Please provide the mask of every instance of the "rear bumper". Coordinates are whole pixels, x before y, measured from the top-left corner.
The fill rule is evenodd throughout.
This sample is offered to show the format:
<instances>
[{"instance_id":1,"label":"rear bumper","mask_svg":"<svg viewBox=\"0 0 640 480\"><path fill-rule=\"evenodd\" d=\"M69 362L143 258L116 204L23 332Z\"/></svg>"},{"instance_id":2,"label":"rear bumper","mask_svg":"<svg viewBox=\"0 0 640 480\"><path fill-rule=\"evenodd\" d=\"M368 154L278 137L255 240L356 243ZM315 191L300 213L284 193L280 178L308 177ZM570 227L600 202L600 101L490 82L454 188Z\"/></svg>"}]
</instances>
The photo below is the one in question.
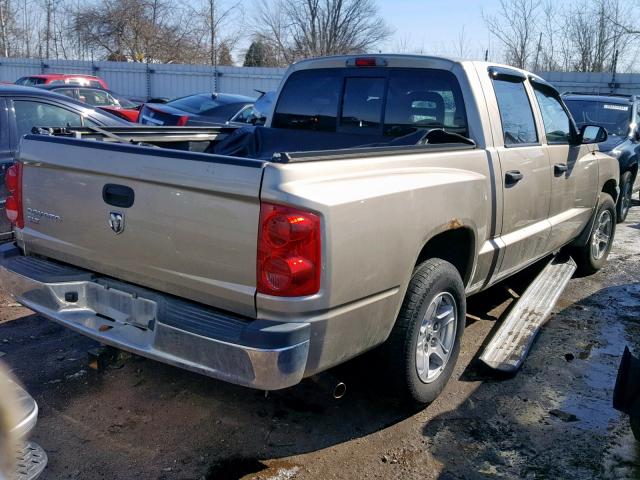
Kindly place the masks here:
<instances>
[{"instance_id":1,"label":"rear bumper","mask_svg":"<svg viewBox=\"0 0 640 480\"><path fill-rule=\"evenodd\" d=\"M247 319L121 282L63 264L35 257L24 256L15 245L2 245L0 249L0 286L20 303L45 317L102 343L152 359L240 385L266 390L276 390L297 384L303 377L308 357L310 328L308 323L275 322Z\"/></svg>"}]
</instances>

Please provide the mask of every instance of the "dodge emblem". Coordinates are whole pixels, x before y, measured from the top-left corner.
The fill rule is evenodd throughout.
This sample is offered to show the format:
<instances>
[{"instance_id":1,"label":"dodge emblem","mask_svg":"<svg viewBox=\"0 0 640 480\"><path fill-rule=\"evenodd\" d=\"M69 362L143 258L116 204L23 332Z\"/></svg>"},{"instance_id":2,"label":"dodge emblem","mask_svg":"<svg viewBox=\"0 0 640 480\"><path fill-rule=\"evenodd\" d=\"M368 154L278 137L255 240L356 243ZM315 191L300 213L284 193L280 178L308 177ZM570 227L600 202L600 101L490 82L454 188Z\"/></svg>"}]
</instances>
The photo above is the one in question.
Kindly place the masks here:
<instances>
[{"instance_id":1,"label":"dodge emblem","mask_svg":"<svg viewBox=\"0 0 640 480\"><path fill-rule=\"evenodd\" d=\"M124 214L119 212L110 212L109 221L109 226L116 234L120 234L124 231L125 225Z\"/></svg>"}]
</instances>

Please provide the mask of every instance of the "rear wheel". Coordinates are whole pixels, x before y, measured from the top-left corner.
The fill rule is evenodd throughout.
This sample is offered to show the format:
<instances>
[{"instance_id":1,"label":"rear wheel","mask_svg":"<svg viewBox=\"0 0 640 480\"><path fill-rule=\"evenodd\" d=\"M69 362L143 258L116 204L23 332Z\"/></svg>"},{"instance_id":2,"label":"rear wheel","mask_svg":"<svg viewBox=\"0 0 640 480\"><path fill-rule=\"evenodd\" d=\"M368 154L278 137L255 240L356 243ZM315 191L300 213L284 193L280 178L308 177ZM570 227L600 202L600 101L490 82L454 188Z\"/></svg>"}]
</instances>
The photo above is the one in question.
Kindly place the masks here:
<instances>
[{"instance_id":1,"label":"rear wheel","mask_svg":"<svg viewBox=\"0 0 640 480\"><path fill-rule=\"evenodd\" d=\"M574 249L573 256L578 268L578 272L583 275L589 275L594 273L601 269L605 264L612 246L615 233L616 221L616 206L611 196L602 192L600 202L596 212L595 220L592 229L588 242L584 246Z\"/></svg>"},{"instance_id":2,"label":"rear wheel","mask_svg":"<svg viewBox=\"0 0 640 480\"><path fill-rule=\"evenodd\" d=\"M617 222L620 223L624 222L631 207L632 201L633 179L632 173L627 171L622 176L620 182L620 196L618 200L616 208L617 218Z\"/></svg>"},{"instance_id":3,"label":"rear wheel","mask_svg":"<svg viewBox=\"0 0 640 480\"><path fill-rule=\"evenodd\" d=\"M451 376L459 354L461 339L465 323L466 305L463 282L457 270L448 262L438 259L429 259L415 268L399 315L391 335L383 349L388 376L402 396L418 404L427 404L436 399Z\"/></svg>"},{"instance_id":4,"label":"rear wheel","mask_svg":"<svg viewBox=\"0 0 640 480\"><path fill-rule=\"evenodd\" d=\"M631 424L631 428L633 433L636 440L640 441L640 416L632 416L630 420Z\"/></svg>"}]
</instances>

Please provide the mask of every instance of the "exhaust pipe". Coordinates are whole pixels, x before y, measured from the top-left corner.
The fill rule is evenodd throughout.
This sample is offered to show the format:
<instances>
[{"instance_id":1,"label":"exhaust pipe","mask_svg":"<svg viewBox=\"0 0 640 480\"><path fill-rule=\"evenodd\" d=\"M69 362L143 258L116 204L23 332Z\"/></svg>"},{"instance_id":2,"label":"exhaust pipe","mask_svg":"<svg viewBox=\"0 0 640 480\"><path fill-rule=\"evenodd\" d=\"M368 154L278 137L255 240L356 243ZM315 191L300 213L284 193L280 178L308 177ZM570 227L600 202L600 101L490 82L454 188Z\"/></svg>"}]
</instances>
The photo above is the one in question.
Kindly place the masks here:
<instances>
[{"instance_id":1,"label":"exhaust pipe","mask_svg":"<svg viewBox=\"0 0 640 480\"><path fill-rule=\"evenodd\" d=\"M339 381L336 377L329 373L324 372L313 376L310 378L318 385L331 394L334 399L340 399L344 397L346 393L347 388L345 382Z\"/></svg>"}]
</instances>

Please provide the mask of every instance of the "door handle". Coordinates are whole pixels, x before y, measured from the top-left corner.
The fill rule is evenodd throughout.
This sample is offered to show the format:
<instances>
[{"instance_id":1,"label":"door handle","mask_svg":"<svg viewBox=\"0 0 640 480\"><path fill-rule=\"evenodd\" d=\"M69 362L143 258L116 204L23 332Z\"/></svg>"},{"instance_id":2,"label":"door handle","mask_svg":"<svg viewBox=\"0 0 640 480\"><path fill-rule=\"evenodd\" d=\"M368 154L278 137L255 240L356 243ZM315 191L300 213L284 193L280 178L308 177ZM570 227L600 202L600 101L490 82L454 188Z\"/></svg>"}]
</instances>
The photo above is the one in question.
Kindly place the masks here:
<instances>
[{"instance_id":1,"label":"door handle","mask_svg":"<svg viewBox=\"0 0 640 480\"><path fill-rule=\"evenodd\" d=\"M562 163L559 163L554 165L554 174L555 176L559 176L566 172L568 169L567 165Z\"/></svg>"},{"instance_id":2,"label":"door handle","mask_svg":"<svg viewBox=\"0 0 640 480\"><path fill-rule=\"evenodd\" d=\"M113 184L105 184L102 191L103 200L108 204L117 207L124 208L128 208L132 206L134 202L135 196L133 189L125 185Z\"/></svg>"},{"instance_id":3,"label":"door handle","mask_svg":"<svg viewBox=\"0 0 640 480\"><path fill-rule=\"evenodd\" d=\"M522 180L524 176L520 171L516 170L510 170L505 173L505 185L508 187L512 186L516 184L521 180Z\"/></svg>"}]
</instances>

